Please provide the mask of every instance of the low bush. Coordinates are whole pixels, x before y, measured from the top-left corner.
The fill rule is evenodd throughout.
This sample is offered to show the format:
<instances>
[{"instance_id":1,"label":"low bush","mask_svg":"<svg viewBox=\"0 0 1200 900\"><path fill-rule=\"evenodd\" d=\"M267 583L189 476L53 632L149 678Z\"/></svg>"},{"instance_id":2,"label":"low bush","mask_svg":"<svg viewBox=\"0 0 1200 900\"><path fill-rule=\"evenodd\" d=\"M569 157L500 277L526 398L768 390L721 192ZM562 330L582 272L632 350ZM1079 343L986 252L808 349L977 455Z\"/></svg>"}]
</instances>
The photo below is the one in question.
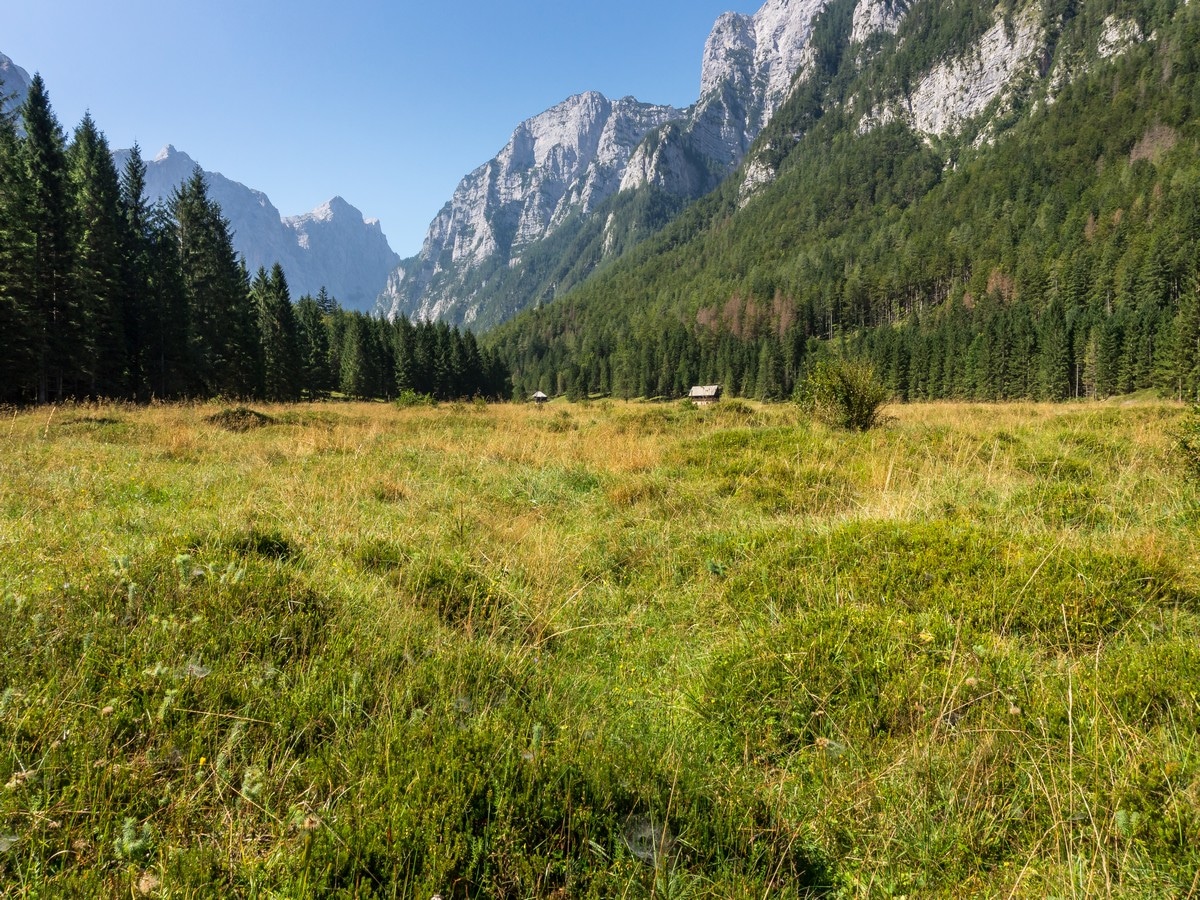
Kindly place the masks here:
<instances>
[{"instance_id":1,"label":"low bush","mask_svg":"<svg viewBox=\"0 0 1200 900\"><path fill-rule=\"evenodd\" d=\"M1181 456L1189 479L1194 482L1200 483L1200 406L1196 406L1178 429L1176 433L1176 438L1178 451Z\"/></svg>"},{"instance_id":2,"label":"low bush","mask_svg":"<svg viewBox=\"0 0 1200 900\"><path fill-rule=\"evenodd\" d=\"M410 389L404 389L394 402L396 407L402 409L417 407L432 407L438 405L433 397L428 394L418 393Z\"/></svg>"},{"instance_id":3,"label":"low bush","mask_svg":"<svg viewBox=\"0 0 1200 900\"><path fill-rule=\"evenodd\" d=\"M890 398L889 391L878 378L873 366L869 362L853 360L836 360L819 364L810 374L805 387L804 404L815 418L832 427L856 431L866 431L881 423L883 406Z\"/></svg>"}]
</instances>

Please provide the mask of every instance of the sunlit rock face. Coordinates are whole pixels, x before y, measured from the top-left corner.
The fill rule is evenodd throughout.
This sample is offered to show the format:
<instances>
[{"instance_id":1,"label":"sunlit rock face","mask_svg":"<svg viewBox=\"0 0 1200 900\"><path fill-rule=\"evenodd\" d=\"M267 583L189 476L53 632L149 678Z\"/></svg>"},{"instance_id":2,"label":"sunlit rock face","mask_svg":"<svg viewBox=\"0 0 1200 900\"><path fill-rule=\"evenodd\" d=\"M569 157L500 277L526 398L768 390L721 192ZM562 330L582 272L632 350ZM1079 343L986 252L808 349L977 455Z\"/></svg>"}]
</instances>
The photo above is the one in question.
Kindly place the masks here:
<instances>
[{"instance_id":1,"label":"sunlit rock face","mask_svg":"<svg viewBox=\"0 0 1200 900\"><path fill-rule=\"evenodd\" d=\"M479 267L518 264L525 248L548 237L573 216L587 215L618 191L651 186L680 198L693 199L709 192L740 164L753 141L787 97L796 76L814 58L810 46L813 23L827 0L769 0L753 17L729 12L717 20L702 53L699 101L686 109L642 103L630 97L615 101L593 92L577 95L519 125L498 156L466 176L431 225L420 254L396 268L378 309L389 317L398 314L471 323L479 312L479 279L470 277Z\"/></svg>"},{"instance_id":2,"label":"sunlit rock face","mask_svg":"<svg viewBox=\"0 0 1200 900\"><path fill-rule=\"evenodd\" d=\"M941 137L957 133L968 123L985 112L997 100L1003 101L1007 90L1023 76L1039 78L1038 68L1045 49L1045 33L1039 4L1033 4L1007 22L1003 15L964 53L939 62L916 80L910 92L895 97L866 113L860 126L861 131L896 121L904 122L917 132L932 137Z\"/></svg>"}]
</instances>

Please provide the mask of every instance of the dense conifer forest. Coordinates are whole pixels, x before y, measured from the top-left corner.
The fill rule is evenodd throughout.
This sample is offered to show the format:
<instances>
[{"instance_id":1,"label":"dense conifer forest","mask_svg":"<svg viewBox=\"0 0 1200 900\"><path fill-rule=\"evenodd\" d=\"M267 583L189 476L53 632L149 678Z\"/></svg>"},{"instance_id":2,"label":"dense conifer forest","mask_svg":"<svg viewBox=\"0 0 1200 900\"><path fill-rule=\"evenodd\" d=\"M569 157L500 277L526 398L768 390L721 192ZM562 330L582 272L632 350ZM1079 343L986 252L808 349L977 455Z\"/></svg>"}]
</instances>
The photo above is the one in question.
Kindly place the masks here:
<instances>
[{"instance_id":1,"label":"dense conifer forest","mask_svg":"<svg viewBox=\"0 0 1200 900\"><path fill-rule=\"evenodd\" d=\"M750 155L778 170L774 183L746 202L738 174L663 230L556 302L534 309L492 333L490 339L513 368L517 389L570 395L682 396L693 383L721 382L732 393L767 400L792 396L814 363L830 353L866 356L901 399L1056 399L1109 396L1151 388L1178 398L1195 398L1200 387L1200 291L1197 241L1200 237L1200 77L1200 8L1175 1L1052 5L1043 11L1049 34L1045 71L1069 61L1075 74L1055 95L1047 93L1048 76L1020 86L1008 109L993 110L954 138L925 140L900 122L862 129L860 114L942 58L966 48L1006 8L989 2L933 2L914 4L896 36L879 35L869 47L848 47L849 3L831 3L815 28L819 65L776 116ZM1097 56L1097 34L1113 14L1131 18L1148 39L1110 60Z\"/></svg>"},{"instance_id":2,"label":"dense conifer forest","mask_svg":"<svg viewBox=\"0 0 1200 900\"><path fill-rule=\"evenodd\" d=\"M20 404L99 398L135 400L224 397L283 401L321 398L337 391L355 398L390 398L409 392L438 399L508 396L509 375L493 353L481 351L471 333L434 323L387 322L343 309L326 293L293 301L281 266L251 276L234 250L230 230L199 169L165 204L149 205L144 198L145 166L136 147L122 173L117 171L106 139L89 114L68 139L53 113L44 81L37 75L16 121L0 119L0 402Z\"/></svg>"}]
</instances>

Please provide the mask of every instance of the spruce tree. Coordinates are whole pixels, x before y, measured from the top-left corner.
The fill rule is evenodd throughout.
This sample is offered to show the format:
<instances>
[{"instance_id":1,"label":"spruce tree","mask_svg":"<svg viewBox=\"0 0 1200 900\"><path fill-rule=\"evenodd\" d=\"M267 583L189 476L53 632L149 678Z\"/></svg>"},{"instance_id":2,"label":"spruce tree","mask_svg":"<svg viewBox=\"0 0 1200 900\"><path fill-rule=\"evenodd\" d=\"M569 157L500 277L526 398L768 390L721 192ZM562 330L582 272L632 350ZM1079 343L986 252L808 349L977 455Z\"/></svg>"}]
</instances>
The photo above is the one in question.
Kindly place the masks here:
<instances>
[{"instance_id":1,"label":"spruce tree","mask_svg":"<svg viewBox=\"0 0 1200 900\"><path fill-rule=\"evenodd\" d=\"M150 335L155 328L160 313L153 305L151 246L151 208L146 199L146 166L136 142L120 175L120 207L123 220L123 245L121 275L121 299L123 328L126 345L130 394L137 399L148 399L151 393L149 382L150 358Z\"/></svg>"},{"instance_id":2,"label":"spruce tree","mask_svg":"<svg viewBox=\"0 0 1200 900\"><path fill-rule=\"evenodd\" d=\"M72 199L72 273L71 290L76 300L79 317L79 350L83 376L87 379L86 393L92 396L123 397L127 393L129 364L125 333L125 286L123 275L126 240L119 179L107 141L88 113L76 130L67 155Z\"/></svg>"},{"instance_id":3,"label":"spruce tree","mask_svg":"<svg viewBox=\"0 0 1200 900\"><path fill-rule=\"evenodd\" d=\"M291 302L287 280L280 264L276 262L269 276L261 267L250 289L257 306L262 359L263 395L268 401L291 402L299 399L302 388L302 370L299 328Z\"/></svg>"},{"instance_id":4,"label":"spruce tree","mask_svg":"<svg viewBox=\"0 0 1200 900\"><path fill-rule=\"evenodd\" d=\"M324 321L326 317L315 299L306 295L296 304L295 311L298 330L301 366L300 380L304 394L310 399L324 397L334 388L329 367L329 343L328 332Z\"/></svg>"},{"instance_id":5,"label":"spruce tree","mask_svg":"<svg viewBox=\"0 0 1200 900\"><path fill-rule=\"evenodd\" d=\"M392 324L395 361L395 380L397 393L414 392L418 389L415 371L415 329L406 316L399 316Z\"/></svg>"},{"instance_id":6,"label":"spruce tree","mask_svg":"<svg viewBox=\"0 0 1200 900\"><path fill-rule=\"evenodd\" d=\"M182 270L176 224L166 205L159 203L151 207L148 224L149 278L146 297L139 305L144 346L145 377L150 395L165 399L185 396L194 390L194 380L190 371L189 316L186 287Z\"/></svg>"},{"instance_id":7,"label":"spruce tree","mask_svg":"<svg viewBox=\"0 0 1200 900\"><path fill-rule=\"evenodd\" d=\"M170 208L175 221L181 272L187 301L189 330L188 343L193 391L205 396L245 397L258 395L261 389L260 354L256 312L250 300L248 278L234 251L228 222L221 214L220 207L208 197L207 181L198 166L190 177L171 197Z\"/></svg>"},{"instance_id":8,"label":"spruce tree","mask_svg":"<svg viewBox=\"0 0 1200 900\"><path fill-rule=\"evenodd\" d=\"M1180 399L1200 403L1200 269L1195 275L1189 288L1184 291L1174 323L1174 337L1171 379L1172 392Z\"/></svg>"},{"instance_id":9,"label":"spruce tree","mask_svg":"<svg viewBox=\"0 0 1200 900\"><path fill-rule=\"evenodd\" d=\"M1170 321L1163 321L1159 329L1156 351L1156 381L1163 394L1181 400L1200 403L1200 272L1191 278L1191 285L1182 291L1176 313Z\"/></svg>"},{"instance_id":10,"label":"spruce tree","mask_svg":"<svg viewBox=\"0 0 1200 900\"><path fill-rule=\"evenodd\" d=\"M358 314L350 314L346 323L342 345L340 375L339 381L341 392L351 398L365 399L370 397L373 377L368 327L364 317Z\"/></svg>"},{"instance_id":11,"label":"spruce tree","mask_svg":"<svg viewBox=\"0 0 1200 900\"><path fill-rule=\"evenodd\" d=\"M327 341L329 349L328 364L330 375L330 390L341 390L342 353L344 349L345 335L351 315L336 305L330 313L322 316L327 335Z\"/></svg>"},{"instance_id":12,"label":"spruce tree","mask_svg":"<svg viewBox=\"0 0 1200 900\"><path fill-rule=\"evenodd\" d=\"M26 209L34 240L32 294L32 310L35 321L33 334L36 359L36 399L40 402L62 399L77 388L81 376L80 352L82 321L78 304L71 290L70 208L64 134L52 110L43 79L35 74L21 112L26 137L21 143L29 193Z\"/></svg>"},{"instance_id":13,"label":"spruce tree","mask_svg":"<svg viewBox=\"0 0 1200 900\"><path fill-rule=\"evenodd\" d=\"M1039 392L1041 399L1057 401L1067 399L1071 393L1071 342L1061 304L1056 298L1048 307L1042 318L1039 341Z\"/></svg>"},{"instance_id":14,"label":"spruce tree","mask_svg":"<svg viewBox=\"0 0 1200 900\"><path fill-rule=\"evenodd\" d=\"M0 115L0 402L24 402L36 398L41 327L36 317L32 300L34 296L36 233L30 220L32 186L28 176L14 122L9 117Z\"/></svg>"},{"instance_id":15,"label":"spruce tree","mask_svg":"<svg viewBox=\"0 0 1200 900\"><path fill-rule=\"evenodd\" d=\"M390 336L390 325L381 317L367 316L367 322L369 326L370 346L373 357L373 372L372 397L387 399L394 397L396 380L394 346Z\"/></svg>"},{"instance_id":16,"label":"spruce tree","mask_svg":"<svg viewBox=\"0 0 1200 900\"><path fill-rule=\"evenodd\" d=\"M464 382L462 396L466 397L478 395L488 396L489 392L486 387L486 379L484 363L477 341L473 333L469 330L462 333L462 341L464 364Z\"/></svg>"},{"instance_id":17,"label":"spruce tree","mask_svg":"<svg viewBox=\"0 0 1200 900\"><path fill-rule=\"evenodd\" d=\"M337 301L328 294L326 287L322 285L316 298L316 304L323 315L331 315L338 307Z\"/></svg>"}]
</instances>

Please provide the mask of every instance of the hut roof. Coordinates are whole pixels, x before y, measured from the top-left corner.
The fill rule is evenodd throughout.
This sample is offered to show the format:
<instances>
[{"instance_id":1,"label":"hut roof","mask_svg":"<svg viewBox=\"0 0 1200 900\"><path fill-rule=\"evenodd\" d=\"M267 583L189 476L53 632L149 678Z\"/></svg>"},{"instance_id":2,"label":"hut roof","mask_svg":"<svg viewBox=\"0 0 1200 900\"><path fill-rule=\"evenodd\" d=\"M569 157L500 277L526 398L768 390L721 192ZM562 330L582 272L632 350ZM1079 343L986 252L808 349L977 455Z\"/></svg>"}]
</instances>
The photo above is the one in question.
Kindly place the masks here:
<instances>
[{"instance_id":1,"label":"hut roof","mask_svg":"<svg viewBox=\"0 0 1200 900\"><path fill-rule=\"evenodd\" d=\"M689 393L689 398L694 399L718 399L721 393L721 389L720 385L707 385L705 386L693 386Z\"/></svg>"}]
</instances>

